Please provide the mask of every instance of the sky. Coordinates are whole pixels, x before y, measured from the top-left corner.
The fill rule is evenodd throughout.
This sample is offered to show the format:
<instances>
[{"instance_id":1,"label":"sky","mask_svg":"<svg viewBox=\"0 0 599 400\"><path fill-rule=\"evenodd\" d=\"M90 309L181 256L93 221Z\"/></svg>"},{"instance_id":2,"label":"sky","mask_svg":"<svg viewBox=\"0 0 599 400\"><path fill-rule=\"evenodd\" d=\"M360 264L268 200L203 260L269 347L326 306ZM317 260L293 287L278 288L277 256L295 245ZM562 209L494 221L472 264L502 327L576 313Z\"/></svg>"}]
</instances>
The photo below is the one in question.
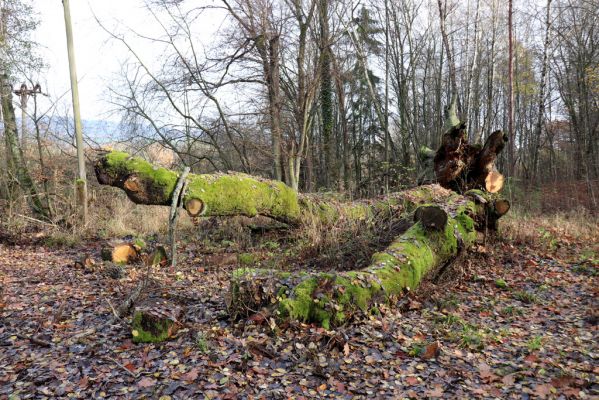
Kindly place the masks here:
<instances>
[{"instance_id":1,"label":"sky","mask_svg":"<svg viewBox=\"0 0 599 400\"><path fill-rule=\"evenodd\" d=\"M139 24L139 2L135 0L71 0L71 12L73 27L77 72L78 76L82 119L117 119L114 115L112 117L107 114L110 108L105 101L105 86L110 74L117 70L119 65L118 60L125 56L124 51L107 40L108 36L98 25L94 18L94 13L102 20L110 21L117 20L126 21L134 25ZM70 84L63 8L61 0L33 0L33 6L37 13L40 21L34 38L40 46L39 50L49 68L40 77L43 91L48 93L55 99L66 93L62 100L70 102Z\"/></svg>"},{"instance_id":2,"label":"sky","mask_svg":"<svg viewBox=\"0 0 599 400\"><path fill-rule=\"evenodd\" d=\"M159 29L143 8L143 0L70 0L73 28L76 62L79 86L82 119L91 120L106 120L119 122L119 115L109 112L113 109L107 100L107 86L114 82L123 61L130 57L124 46L114 40L97 24L96 17L112 32L126 34L130 28L140 33L155 37ZM43 91L48 93L55 99L63 95L61 101L70 106L70 83L62 0L31 0L40 21L34 38L40 46L40 51L49 68L39 78ZM151 46L146 42L131 40L136 49L149 64L152 59L157 59L156 46ZM207 29L205 37L218 25L219 21L209 20L201 30Z\"/></svg>"}]
</instances>

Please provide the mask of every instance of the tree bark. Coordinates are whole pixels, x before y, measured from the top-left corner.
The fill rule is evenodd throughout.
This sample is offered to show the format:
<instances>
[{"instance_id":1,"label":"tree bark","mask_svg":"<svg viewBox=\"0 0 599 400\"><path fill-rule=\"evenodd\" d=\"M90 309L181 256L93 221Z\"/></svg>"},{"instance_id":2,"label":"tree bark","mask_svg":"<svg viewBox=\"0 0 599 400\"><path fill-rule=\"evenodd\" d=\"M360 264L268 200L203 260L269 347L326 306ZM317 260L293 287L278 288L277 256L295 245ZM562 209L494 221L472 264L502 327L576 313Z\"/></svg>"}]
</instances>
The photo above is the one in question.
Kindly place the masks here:
<instances>
[{"instance_id":1,"label":"tree bark","mask_svg":"<svg viewBox=\"0 0 599 400\"><path fill-rule=\"evenodd\" d=\"M508 117L508 135L511 140L508 149L508 173L510 177L514 177L515 167L515 143L514 120L514 73L513 69L514 65L513 44L514 46L513 33L513 0L508 0L508 111L507 109Z\"/></svg>"},{"instance_id":2,"label":"tree bark","mask_svg":"<svg viewBox=\"0 0 599 400\"><path fill-rule=\"evenodd\" d=\"M325 163L325 183L326 187L331 188L335 186L337 182L335 155L335 138L333 134L334 123L333 112L332 84L331 61L330 36L329 30L328 11L329 4L327 0L320 0L319 7L321 44L320 75L320 100L322 119L323 148Z\"/></svg>"}]
</instances>

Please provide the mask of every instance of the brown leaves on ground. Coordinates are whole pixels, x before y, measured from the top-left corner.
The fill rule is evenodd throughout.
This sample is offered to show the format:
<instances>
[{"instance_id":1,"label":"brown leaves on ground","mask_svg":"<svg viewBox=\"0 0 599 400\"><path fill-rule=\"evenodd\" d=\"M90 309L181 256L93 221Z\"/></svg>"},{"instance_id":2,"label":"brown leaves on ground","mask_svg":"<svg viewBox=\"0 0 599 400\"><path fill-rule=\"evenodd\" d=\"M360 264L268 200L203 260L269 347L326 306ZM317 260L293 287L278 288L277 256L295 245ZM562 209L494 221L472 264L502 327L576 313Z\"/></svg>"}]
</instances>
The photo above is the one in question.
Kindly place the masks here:
<instances>
[{"instance_id":1,"label":"brown leaves on ground","mask_svg":"<svg viewBox=\"0 0 599 400\"><path fill-rule=\"evenodd\" d=\"M0 275L3 291L0 332L0 399L12 394L21 398L154 398L158 399L215 398L548 398L587 398L598 395L597 324L591 317L598 306L595 241L579 239L565 232L568 245L537 230L537 242L519 237L487 242L455 265L466 279L438 285L428 282L398 306L378 305L379 315L364 315L334 331L299 323L279 323L262 309L247 320L233 323L227 319L223 296L228 289L230 272L237 267L237 258L226 252L205 255L197 244L182 244L178 276L158 267L152 269L156 294L181 304L186 310L181 319L182 327L173 340L158 344L133 345L127 324L104 325L112 316L112 310L130 293L147 267L128 267L123 278L114 279L72 264L82 254L96 254L99 249L52 250L33 246L0 245ZM30 339L36 337L50 343L51 347L40 346ZM502 288L495 284L500 278L507 284Z\"/></svg>"}]
</instances>

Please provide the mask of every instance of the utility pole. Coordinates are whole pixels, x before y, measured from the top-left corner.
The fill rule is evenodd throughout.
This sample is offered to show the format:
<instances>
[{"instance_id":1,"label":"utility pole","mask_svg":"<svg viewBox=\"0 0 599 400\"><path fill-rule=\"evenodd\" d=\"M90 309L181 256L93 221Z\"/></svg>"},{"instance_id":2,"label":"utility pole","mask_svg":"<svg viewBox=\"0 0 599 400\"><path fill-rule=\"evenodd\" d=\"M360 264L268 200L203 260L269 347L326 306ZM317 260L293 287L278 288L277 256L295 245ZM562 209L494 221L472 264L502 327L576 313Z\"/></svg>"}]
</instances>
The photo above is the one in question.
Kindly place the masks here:
<instances>
[{"instance_id":1,"label":"utility pole","mask_svg":"<svg viewBox=\"0 0 599 400\"><path fill-rule=\"evenodd\" d=\"M14 94L20 97L21 109L22 114L21 119L21 147L24 154L26 150L27 132L27 104L30 95L34 97L38 94L41 94L41 87L38 82L31 90L27 87L26 83L22 83L19 89L14 89Z\"/></svg>"},{"instance_id":2,"label":"utility pole","mask_svg":"<svg viewBox=\"0 0 599 400\"><path fill-rule=\"evenodd\" d=\"M66 33L68 55L70 74L71 88L73 108L78 165L78 178L76 183L78 202L82 212L84 225L86 225L88 220L87 191L87 186L82 131L77 76L74 49L69 0L62 0L63 4Z\"/></svg>"}]
</instances>

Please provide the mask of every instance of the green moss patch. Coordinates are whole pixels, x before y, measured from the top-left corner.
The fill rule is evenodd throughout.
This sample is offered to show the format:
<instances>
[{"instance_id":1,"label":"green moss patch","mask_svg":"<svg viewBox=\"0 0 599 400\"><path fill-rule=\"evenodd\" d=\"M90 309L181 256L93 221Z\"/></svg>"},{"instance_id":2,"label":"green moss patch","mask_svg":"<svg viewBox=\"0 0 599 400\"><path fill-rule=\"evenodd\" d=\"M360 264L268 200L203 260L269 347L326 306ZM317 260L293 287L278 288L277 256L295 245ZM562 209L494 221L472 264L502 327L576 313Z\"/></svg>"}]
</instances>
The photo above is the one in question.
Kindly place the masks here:
<instances>
[{"instance_id":1,"label":"green moss patch","mask_svg":"<svg viewBox=\"0 0 599 400\"><path fill-rule=\"evenodd\" d=\"M172 337L176 330L175 322L170 318L161 316L145 311L139 311L139 310L134 313L131 326L132 340L136 343L144 343L161 342Z\"/></svg>"}]
</instances>

